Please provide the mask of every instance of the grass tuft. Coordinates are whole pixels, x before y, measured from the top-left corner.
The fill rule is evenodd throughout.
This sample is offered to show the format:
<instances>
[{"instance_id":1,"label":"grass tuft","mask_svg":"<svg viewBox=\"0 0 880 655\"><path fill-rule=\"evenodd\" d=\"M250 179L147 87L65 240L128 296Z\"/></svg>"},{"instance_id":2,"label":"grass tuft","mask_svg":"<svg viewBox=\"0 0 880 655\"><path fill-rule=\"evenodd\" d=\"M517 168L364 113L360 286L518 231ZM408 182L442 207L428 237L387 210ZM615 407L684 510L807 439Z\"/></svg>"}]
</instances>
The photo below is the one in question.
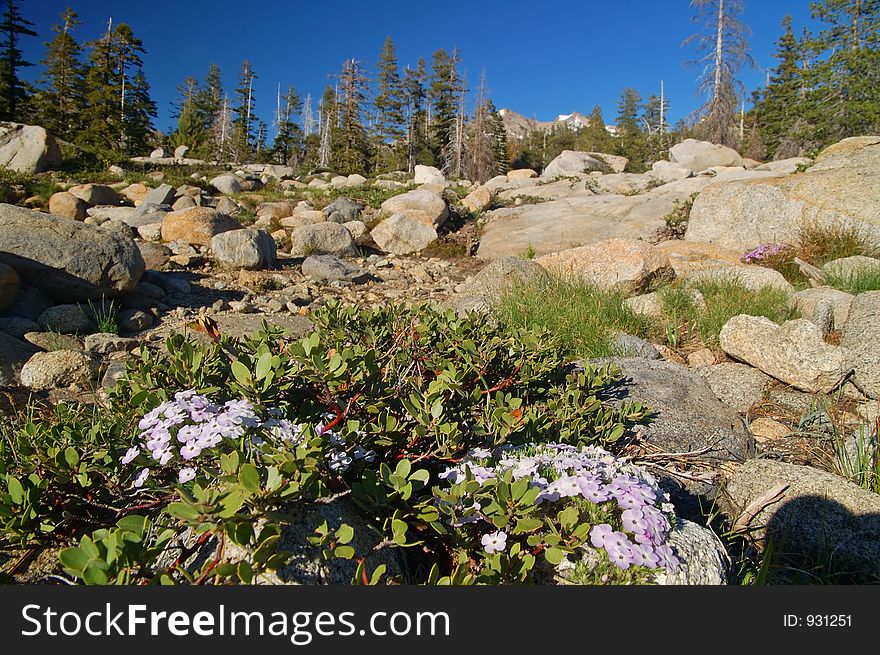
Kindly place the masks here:
<instances>
[{"instance_id":1,"label":"grass tuft","mask_svg":"<svg viewBox=\"0 0 880 655\"><path fill-rule=\"evenodd\" d=\"M543 276L542 278L513 284L497 304L496 313L502 324L531 329L546 329L556 336L568 356L589 358L612 355L609 340L613 334L623 332L637 336L646 336L655 328L651 320L636 313L624 302L625 297L622 293L603 291L581 281L555 276Z\"/></svg>"}]
</instances>

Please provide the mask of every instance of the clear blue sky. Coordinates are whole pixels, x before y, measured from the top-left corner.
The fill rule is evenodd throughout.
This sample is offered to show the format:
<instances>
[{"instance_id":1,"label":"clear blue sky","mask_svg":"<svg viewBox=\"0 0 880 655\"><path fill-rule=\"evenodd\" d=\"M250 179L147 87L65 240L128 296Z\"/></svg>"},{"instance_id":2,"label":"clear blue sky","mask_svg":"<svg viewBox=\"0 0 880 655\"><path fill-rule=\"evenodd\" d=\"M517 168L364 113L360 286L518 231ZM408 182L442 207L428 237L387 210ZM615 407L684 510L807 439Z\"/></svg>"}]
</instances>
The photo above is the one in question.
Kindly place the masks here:
<instances>
[{"instance_id":1,"label":"clear blue sky","mask_svg":"<svg viewBox=\"0 0 880 655\"><path fill-rule=\"evenodd\" d=\"M257 113L269 123L278 82L294 85L304 97L309 92L316 100L346 58L355 57L373 73L380 48L388 34L396 43L401 68L423 56L430 66L430 53L439 48L460 48L469 87L476 87L484 67L494 104L543 120L576 110L587 114L597 102L602 108L607 122L613 122L619 95L624 86L636 87L646 98L664 79L673 122L702 104L695 94L697 70L684 65L695 54L680 43L695 30L689 0L577 0L568 2L451 0L433 2L350 0L321 1L259 0L252 2L217 0L151 0L147 2L121 2L117 0L19 0L24 16L36 24L37 38L25 38L22 45L26 58L36 64L45 56L45 42L51 38L51 27L65 7L72 6L83 22L75 35L82 42L101 36L109 19L128 23L146 46L145 71L159 110L158 128L167 132L172 126L171 112L178 84L188 75L203 79L211 62L219 64L230 96L243 59L249 59L258 77L255 83ZM760 67L774 66L772 55L783 15L792 14L796 32L810 24L808 0L746 0L743 20L752 28L752 54ZM749 91L763 83L764 71L743 71L741 78ZM41 71L39 65L23 73L34 80Z\"/></svg>"}]
</instances>

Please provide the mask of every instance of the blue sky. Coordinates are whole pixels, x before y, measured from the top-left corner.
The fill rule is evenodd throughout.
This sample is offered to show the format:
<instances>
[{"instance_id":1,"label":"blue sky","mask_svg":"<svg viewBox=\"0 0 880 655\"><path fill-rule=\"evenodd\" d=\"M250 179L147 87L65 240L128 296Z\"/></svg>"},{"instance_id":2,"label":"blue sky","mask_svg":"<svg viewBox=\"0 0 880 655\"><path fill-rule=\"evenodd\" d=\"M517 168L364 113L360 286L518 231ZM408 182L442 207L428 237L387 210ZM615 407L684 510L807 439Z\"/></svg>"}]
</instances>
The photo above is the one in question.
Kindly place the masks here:
<instances>
[{"instance_id":1,"label":"blue sky","mask_svg":"<svg viewBox=\"0 0 880 655\"><path fill-rule=\"evenodd\" d=\"M145 72L159 109L158 128L167 132L173 125L171 114L177 86L187 75L203 79L211 62L219 64L230 96L243 59L249 59L258 77L255 83L257 113L269 123L278 83L294 85L304 97L309 92L316 99L347 57L361 60L371 74L386 35L396 42L401 68L423 56L429 64L433 50L460 48L469 87L476 87L484 67L494 104L543 120L576 110L587 114L597 102L611 124L621 90L630 85L646 96L658 90L663 78L674 122L702 104L695 92L697 70L684 65L695 54L680 43L695 30L689 0L578 0L573 2L446 0L435 2L348 0L305 2L297 0L260 0L248 3L219 0L152 0L146 3L111 0L19 0L23 15L36 24L37 38L25 38L22 44L27 59L37 64L45 55L45 44L60 13L69 5L78 13L83 23L75 34L81 42L98 37L105 30L108 18L129 24L145 44ZM743 20L752 28L752 54L761 68L775 65L772 56L783 16L792 14L796 31L811 24L808 0L746 0ZM740 77L749 91L763 83L763 70L744 71ZM24 72L28 79L39 77L40 65Z\"/></svg>"}]
</instances>

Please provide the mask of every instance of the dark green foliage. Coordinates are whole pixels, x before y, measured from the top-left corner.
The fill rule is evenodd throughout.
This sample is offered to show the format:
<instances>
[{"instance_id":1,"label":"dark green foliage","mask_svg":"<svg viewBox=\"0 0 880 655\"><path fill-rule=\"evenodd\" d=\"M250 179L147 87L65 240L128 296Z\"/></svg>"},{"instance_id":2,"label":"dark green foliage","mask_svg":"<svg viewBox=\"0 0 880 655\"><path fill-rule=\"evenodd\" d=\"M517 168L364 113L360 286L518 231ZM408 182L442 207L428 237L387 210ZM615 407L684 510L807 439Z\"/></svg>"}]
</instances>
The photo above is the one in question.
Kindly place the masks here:
<instances>
[{"instance_id":1,"label":"dark green foliage","mask_svg":"<svg viewBox=\"0 0 880 655\"><path fill-rule=\"evenodd\" d=\"M339 76L339 88L336 104L338 124L333 134L333 148L331 160L332 167L336 172L346 175L368 171L371 155L367 134L364 124L364 114L367 104L367 96L369 92L369 82L359 62L352 59L346 61Z\"/></svg>"},{"instance_id":2,"label":"dark green foliage","mask_svg":"<svg viewBox=\"0 0 880 655\"><path fill-rule=\"evenodd\" d=\"M4 120L21 121L23 117L23 106L30 90L28 85L19 79L19 69L34 65L24 59L20 46L20 37L38 35L31 28L34 24L22 16L16 0L6 0L0 24L0 34L3 38L0 42L0 91L0 119Z\"/></svg>"},{"instance_id":3,"label":"dark green foliage","mask_svg":"<svg viewBox=\"0 0 880 655\"><path fill-rule=\"evenodd\" d=\"M378 61L377 86L374 102L376 117L374 131L377 154L374 168L378 171L397 170L405 166L405 131L406 122L404 117L405 89L400 77L394 43L389 35L386 39Z\"/></svg>"},{"instance_id":4,"label":"dark green foliage","mask_svg":"<svg viewBox=\"0 0 880 655\"><path fill-rule=\"evenodd\" d=\"M47 55L42 61L45 70L40 82L41 87L34 99L35 108L38 122L52 133L72 141L82 127L82 114L85 97L84 81L85 69L80 60L82 49L71 33L80 23L75 12L68 8L61 16L62 24L53 26L53 31L56 35L47 45Z\"/></svg>"},{"instance_id":5,"label":"dark green foliage","mask_svg":"<svg viewBox=\"0 0 880 655\"><path fill-rule=\"evenodd\" d=\"M623 92L618 106L617 125L617 136L615 140L615 153L629 159L628 171L633 172L643 172L646 168L645 163L647 146L645 133L642 131L639 120L639 113L641 106L641 97L637 90L627 87Z\"/></svg>"},{"instance_id":6,"label":"dark green foliage","mask_svg":"<svg viewBox=\"0 0 880 655\"><path fill-rule=\"evenodd\" d=\"M232 111L234 117L232 121L231 154L237 162L248 161L253 154L256 138L256 121L254 113L255 99L253 89L253 80L257 77L249 62L244 60L239 77L239 85L235 90L235 102Z\"/></svg>"},{"instance_id":7,"label":"dark green foliage","mask_svg":"<svg viewBox=\"0 0 880 655\"><path fill-rule=\"evenodd\" d=\"M607 129L603 117L600 105L595 105L589 118L589 125L581 130L576 137L577 149L591 152L612 153L614 149L614 144L612 138Z\"/></svg>"}]
</instances>

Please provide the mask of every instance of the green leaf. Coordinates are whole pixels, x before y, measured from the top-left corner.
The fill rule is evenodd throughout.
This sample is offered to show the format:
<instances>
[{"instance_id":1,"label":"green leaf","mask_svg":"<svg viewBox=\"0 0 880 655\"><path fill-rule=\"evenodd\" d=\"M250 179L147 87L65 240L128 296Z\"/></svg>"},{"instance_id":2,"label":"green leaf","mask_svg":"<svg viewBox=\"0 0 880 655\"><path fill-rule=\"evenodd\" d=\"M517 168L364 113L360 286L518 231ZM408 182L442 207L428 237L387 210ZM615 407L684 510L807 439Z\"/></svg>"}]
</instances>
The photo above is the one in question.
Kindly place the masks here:
<instances>
[{"instance_id":1,"label":"green leaf","mask_svg":"<svg viewBox=\"0 0 880 655\"><path fill-rule=\"evenodd\" d=\"M256 466L251 463L246 463L241 466L239 473L239 481L244 489L254 494L259 492L261 488L260 483L260 477Z\"/></svg>"},{"instance_id":2,"label":"green leaf","mask_svg":"<svg viewBox=\"0 0 880 655\"><path fill-rule=\"evenodd\" d=\"M408 477L411 471L412 466L410 461L407 459L401 459L398 463L394 474L404 479Z\"/></svg>"},{"instance_id":3,"label":"green leaf","mask_svg":"<svg viewBox=\"0 0 880 655\"><path fill-rule=\"evenodd\" d=\"M398 519L392 519L392 525L393 541L398 544L402 545L406 543L406 533L408 529L407 523Z\"/></svg>"},{"instance_id":4,"label":"green leaf","mask_svg":"<svg viewBox=\"0 0 880 655\"><path fill-rule=\"evenodd\" d=\"M251 566L246 560L242 560L238 565L237 573L240 580L246 584L250 584L253 580L254 576L253 570Z\"/></svg>"},{"instance_id":5,"label":"green leaf","mask_svg":"<svg viewBox=\"0 0 880 655\"><path fill-rule=\"evenodd\" d=\"M355 550L352 546L344 545L343 546L339 546L334 549L334 556L344 559L352 559L355 554Z\"/></svg>"},{"instance_id":6,"label":"green leaf","mask_svg":"<svg viewBox=\"0 0 880 655\"><path fill-rule=\"evenodd\" d=\"M354 536L354 529L350 526L346 524L342 524L336 531L336 537L337 541L341 544L347 544L351 541Z\"/></svg>"},{"instance_id":7,"label":"green leaf","mask_svg":"<svg viewBox=\"0 0 880 655\"><path fill-rule=\"evenodd\" d=\"M199 510L189 504L178 502L174 502L167 505L167 510L171 515L184 520L196 520L200 515Z\"/></svg>"},{"instance_id":8,"label":"green leaf","mask_svg":"<svg viewBox=\"0 0 880 655\"><path fill-rule=\"evenodd\" d=\"M145 533L149 525L149 520L145 517L137 515L128 515L119 520L116 525L120 528L134 533L140 536Z\"/></svg>"},{"instance_id":9,"label":"green leaf","mask_svg":"<svg viewBox=\"0 0 880 655\"><path fill-rule=\"evenodd\" d=\"M255 373L255 379L260 380L266 378L272 367L273 361L273 357L272 353L267 351L261 355L257 362Z\"/></svg>"},{"instance_id":10,"label":"green leaf","mask_svg":"<svg viewBox=\"0 0 880 655\"><path fill-rule=\"evenodd\" d=\"M239 462L239 456L237 451L233 451L228 454L221 455L220 461L222 472L226 475L233 475L238 470Z\"/></svg>"},{"instance_id":11,"label":"green leaf","mask_svg":"<svg viewBox=\"0 0 880 655\"><path fill-rule=\"evenodd\" d=\"M24 495L24 490L20 482L13 476L9 475L7 478L7 488L13 503L17 505L21 505Z\"/></svg>"},{"instance_id":12,"label":"green leaf","mask_svg":"<svg viewBox=\"0 0 880 655\"><path fill-rule=\"evenodd\" d=\"M64 456L67 463L70 468L75 468L79 461L79 455L76 450L72 447L68 447L65 451Z\"/></svg>"},{"instance_id":13,"label":"green leaf","mask_svg":"<svg viewBox=\"0 0 880 655\"><path fill-rule=\"evenodd\" d=\"M90 559L79 547L70 547L62 550L59 554L59 559L62 565L74 572L81 573L88 565Z\"/></svg>"},{"instance_id":14,"label":"green leaf","mask_svg":"<svg viewBox=\"0 0 880 655\"><path fill-rule=\"evenodd\" d=\"M565 551L554 547L552 547L545 550L544 554L546 559L551 565L556 566L560 564L566 555Z\"/></svg>"},{"instance_id":15,"label":"green leaf","mask_svg":"<svg viewBox=\"0 0 880 655\"><path fill-rule=\"evenodd\" d=\"M557 517L563 530L570 531L577 523L580 515L578 510L574 505L570 505L558 513Z\"/></svg>"},{"instance_id":16,"label":"green leaf","mask_svg":"<svg viewBox=\"0 0 880 655\"><path fill-rule=\"evenodd\" d=\"M234 360L231 365L231 371L236 380L241 384L246 386L250 386L252 382L251 371L239 360Z\"/></svg>"},{"instance_id":17,"label":"green leaf","mask_svg":"<svg viewBox=\"0 0 880 655\"><path fill-rule=\"evenodd\" d=\"M522 534L531 532L539 528L543 525L543 521L535 518L522 518L517 520L516 524L512 531L515 534Z\"/></svg>"}]
</instances>

